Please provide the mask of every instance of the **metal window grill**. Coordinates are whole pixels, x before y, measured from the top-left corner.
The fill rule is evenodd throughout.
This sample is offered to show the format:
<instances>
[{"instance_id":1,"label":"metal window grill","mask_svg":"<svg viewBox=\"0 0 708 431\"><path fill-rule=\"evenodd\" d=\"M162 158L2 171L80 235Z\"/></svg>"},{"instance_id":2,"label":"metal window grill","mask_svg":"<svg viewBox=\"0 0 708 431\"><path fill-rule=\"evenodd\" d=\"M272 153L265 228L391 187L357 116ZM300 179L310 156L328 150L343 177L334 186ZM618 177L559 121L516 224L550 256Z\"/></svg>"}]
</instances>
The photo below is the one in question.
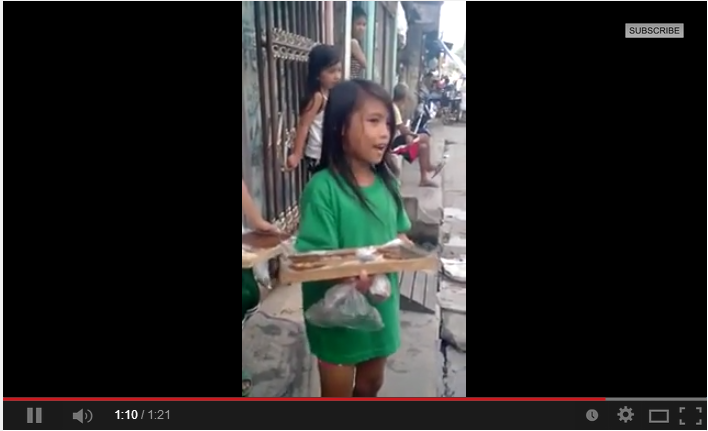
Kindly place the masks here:
<instances>
[{"instance_id":1,"label":"metal window grill","mask_svg":"<svg viewBox=\"0 0 708 431\"><path fill-rule=\"evenodd\" d=\"M298 203L306 181L307 170L302 166L291 172L283 171L288 148L294 139L300 101L303 95L308 54L313 46L323 40L323 3L316 1L290 2L281 1L275 2L254 2L256 41L258 53L257 62L259 77L261 116L263 127L264 193L264 207L266 217L288 232L293 232L297 227L299 219Z\"/></svg>"}]
</instances>

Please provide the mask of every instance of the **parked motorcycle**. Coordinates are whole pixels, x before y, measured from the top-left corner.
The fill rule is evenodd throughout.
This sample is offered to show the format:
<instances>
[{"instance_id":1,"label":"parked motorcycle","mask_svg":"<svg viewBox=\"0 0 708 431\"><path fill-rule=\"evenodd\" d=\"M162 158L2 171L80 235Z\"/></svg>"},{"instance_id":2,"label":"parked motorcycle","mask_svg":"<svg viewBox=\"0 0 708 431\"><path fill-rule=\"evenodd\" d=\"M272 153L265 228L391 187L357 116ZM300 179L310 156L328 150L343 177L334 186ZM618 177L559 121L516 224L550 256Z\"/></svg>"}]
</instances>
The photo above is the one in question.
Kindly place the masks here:
<instances>
[{"instance_id":1,"label":"parked motorcycle","mask_svg":"<svg viewBox=\"0 0 708 431\"><path fill-rule=\"evenodd\" d=\"M443 124L448 125L462 120L462 112L461 107L463 98L462 93L455 84L448 84L443 91L441 102L441 115Z\"/></svg>"},{"instance_id":2,"label":"parked motorcycle","mask_svg":"<svg viewBox=\"0 0 708 431\"><path fill-rule=\"evenodd\" d=\"M416 108L415 115L412 124L411 131L416 134L425 133L430 134L428 127L431 120L436 117L438 109L436 106L436 102L434 97L430 97L427 93L421 93L419 96L419 102Z\"/></svg>"}]
</instances>

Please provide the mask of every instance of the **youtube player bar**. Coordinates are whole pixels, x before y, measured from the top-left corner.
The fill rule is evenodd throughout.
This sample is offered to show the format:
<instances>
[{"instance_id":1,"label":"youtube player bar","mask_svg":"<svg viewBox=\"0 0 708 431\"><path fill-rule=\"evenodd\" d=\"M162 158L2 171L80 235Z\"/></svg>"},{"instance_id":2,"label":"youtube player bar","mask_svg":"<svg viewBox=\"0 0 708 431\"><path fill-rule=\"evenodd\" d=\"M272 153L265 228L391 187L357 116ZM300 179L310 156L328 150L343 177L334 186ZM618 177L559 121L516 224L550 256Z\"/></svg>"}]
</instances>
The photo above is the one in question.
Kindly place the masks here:
<instances>
[{"instance_id":1,"label":"youtube player bar","mask_svg":"<svg viewBox=\"0 0 708 431\"><path fill-rule=\"evenodd\" d=\"M373 419L377 429L386 429L386 422L375 418L390 418L389 426L399 429L486 429L490 430L559 429L628 429L706 429L706 398L429 398L328 399L324 398L299 399L293 398L260 399L256 398L4 398L4 429L29 430L51 429L56 430L75 429L98 430L172 430L295 429L371 429ZM352 408L336 401L369 401L364 414L352 414ZM285 402L276 408L272 405L258 407L248 402L275 401ZM335 401L323 410L322 405L312 405L307 401ZM405 404L405 402L431 402L430 406L418 407ZM287 401L306 401L300 404Z\"/></svg>"}]
</instances>

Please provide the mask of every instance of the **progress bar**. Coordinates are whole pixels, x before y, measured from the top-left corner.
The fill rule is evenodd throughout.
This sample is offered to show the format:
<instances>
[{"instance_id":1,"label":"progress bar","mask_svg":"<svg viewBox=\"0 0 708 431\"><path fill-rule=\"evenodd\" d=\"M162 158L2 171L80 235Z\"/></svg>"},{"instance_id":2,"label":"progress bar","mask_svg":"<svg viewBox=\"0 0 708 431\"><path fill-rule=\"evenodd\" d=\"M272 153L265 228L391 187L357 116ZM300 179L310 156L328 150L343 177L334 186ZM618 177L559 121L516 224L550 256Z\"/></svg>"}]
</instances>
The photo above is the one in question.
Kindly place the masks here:
<instances>
[{"instance_id":1,"label":"progress bar","mask_svg":"<svg viewBox=\"0 0 708 431\"><path fill-rule=\"evenodd\" d=\"M700 398L701 397L695 398L684 398L672 397L670 398L606 398L605 401L642 401L640 402L649 401L671 401L692 402L708 402L708 397Z\"/></svg>"}]
</instances>

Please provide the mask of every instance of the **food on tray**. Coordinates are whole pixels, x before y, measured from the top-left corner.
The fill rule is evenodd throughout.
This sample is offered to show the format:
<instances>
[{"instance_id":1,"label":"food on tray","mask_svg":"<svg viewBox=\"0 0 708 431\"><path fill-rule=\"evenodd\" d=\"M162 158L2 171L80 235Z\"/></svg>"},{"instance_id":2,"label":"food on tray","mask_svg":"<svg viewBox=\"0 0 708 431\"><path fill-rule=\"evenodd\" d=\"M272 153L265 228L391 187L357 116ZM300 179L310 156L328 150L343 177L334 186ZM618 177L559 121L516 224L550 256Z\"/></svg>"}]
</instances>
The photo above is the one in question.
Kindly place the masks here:
<instances>
[{"instance_id":1,"label":"food on tray","mask_svg":"<svg viewBox=\"0 0 708 431\"><path fill-rule=\"evenodd\" d=\"M279 275L281 282L290 283L329 280L336 280L342 278L355 277L365 270L369 275L385 274L406 271L438 271L438 257L433 253L404 244L388 244L377 247L362 247L354 249L348 249L287 254ZM387 298L386 289L382 288L380 292L375 292L371 294L373 301L382 301Z\"/></svg>"},{"instance_id":2,"label":"food on tray","mask_svg":"<svg viewBox=\"0 0 708 431\"><path fill-rule=\"evenodd\" d=\"M313 269L320 268L327 266L327 263L321 262L300 262L298 263L292 263L290 266L291 269L298 271L304 271Z\"/></svg>"},{"instance_id":3,"label":"food on tray","mask_svg":"<svg viewBox=\"0 0 708 431\"><path fill-rule=\"evenodd\" d=\"M277 247L284 241L288 239L287 235L257 232L253 231L242 234L242 245L245 245L252 249L269 249Z\"/></svg>"},{"instance_id":4,"label":"food on tray","mask_svg":"<svg viewBox=\"0 0 708 431\"><path fill-rule=\"evenodd\" d=\"M382 249L384 250L380 250L381 255L386 259L393 260L399 260L403 258L401 253L400 250L394 249Z\"/></svg>"},{"instance_id":5,"label":"food on tray","mask_svg":"<svg viewBox=\"0 0 708 431\"><path fill-rule=\"evenodd\" d=\"M383 257L388 260L402 260L419 258L425 256L419 252L402 247L385 247L378 250Z\"/></svg>"},{"instance_id":6,"label":"food on tray","mask_svg":"<svg viewBox=\"0 0 708 431\"><path fill-rule=\"evenodd\" d=\"M317 255L300 255L298 256L291 256L291 260L293 264L297 264L316 263L321 261L327 257L324 255L319 256Z\"/></svg>"},{"instance_id":7,"label":"food on tray","mask_svg":"<svg viewBox=\"0 0 708 431\"><path fill-rule=\"evenodd\" d=\"M366 247L354 249L314 252L290 255L288 258L290 268L297 271L304 271L328 267L335 268L342 264L368 264L376 262L391 261L402 261L424 257L418 252L406 249L400 246L386 246L382 247Z\"/></svg>"}]
</instances>

